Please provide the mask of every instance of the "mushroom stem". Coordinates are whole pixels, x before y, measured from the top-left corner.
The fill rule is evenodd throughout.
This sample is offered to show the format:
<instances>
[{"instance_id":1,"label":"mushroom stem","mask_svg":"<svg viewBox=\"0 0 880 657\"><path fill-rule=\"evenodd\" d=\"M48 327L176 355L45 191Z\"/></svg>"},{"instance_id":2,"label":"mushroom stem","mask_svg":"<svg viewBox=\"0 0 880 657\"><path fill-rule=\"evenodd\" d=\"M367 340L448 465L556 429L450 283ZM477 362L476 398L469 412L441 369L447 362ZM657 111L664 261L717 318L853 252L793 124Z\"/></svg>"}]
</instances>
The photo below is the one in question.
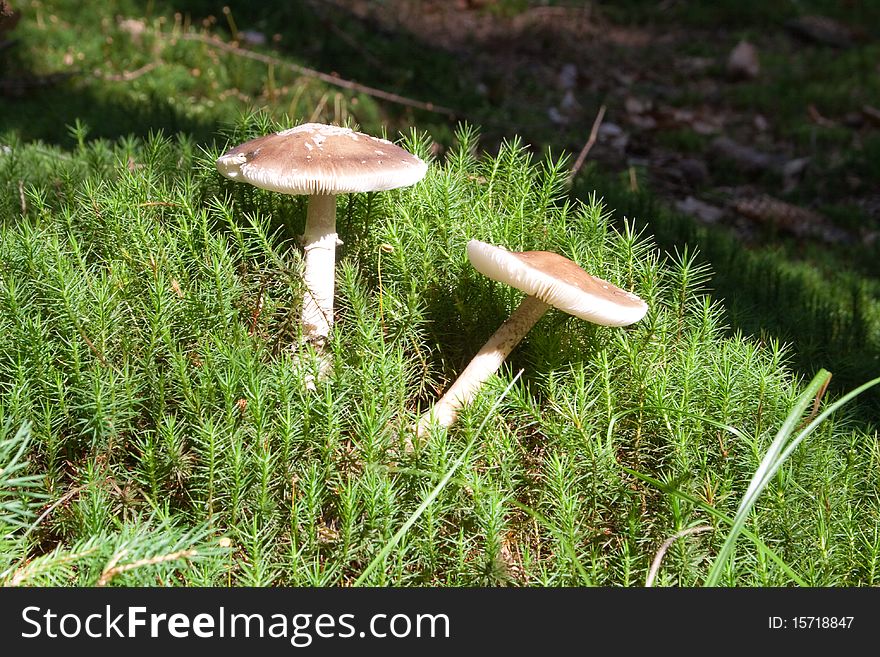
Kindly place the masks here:
<instances>
[{"instance_id":1,"label":"mushroom stem","mask_svg":"<svg viewBox=\"0 0 880 657\"><path fill-rule=\"evenodd\" d=\"M483 383L498 370L506 358L528 332L546 312L550 306L534 296L526 296L519 306L489 339L453 384L432 409L421 417L416 428L416 435L421 437L433 421L446 428L454 422L461 407L471 401Z\"/></svg>"},{"instance_id":2,"label":"mushroom stem","mask_svg":"<svg viewBox=\"0 0 880 657\"><path fill-rule=\"evenodd\" d=\"M305 291L302 306L301 320L303 337L319 351L325 346L333 320L335 273L335 254L337 238L336 229L336 196L331 194L316 194L309 197L307 216L303 238L304 252L304 279Z\"/></svg>"}]
</instances>

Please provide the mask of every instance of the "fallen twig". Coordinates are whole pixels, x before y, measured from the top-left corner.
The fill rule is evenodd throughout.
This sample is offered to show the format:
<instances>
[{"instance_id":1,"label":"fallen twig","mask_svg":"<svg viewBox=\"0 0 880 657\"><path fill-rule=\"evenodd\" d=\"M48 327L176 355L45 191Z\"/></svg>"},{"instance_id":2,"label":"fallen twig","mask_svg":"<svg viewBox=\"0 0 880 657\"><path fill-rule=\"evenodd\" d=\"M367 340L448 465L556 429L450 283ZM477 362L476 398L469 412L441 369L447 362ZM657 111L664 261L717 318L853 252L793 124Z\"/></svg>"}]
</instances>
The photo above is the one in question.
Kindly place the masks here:
<instances>
[{"instance_id":1,"label":"fallen twig","mask_svg":"<svg viewBox=\"0 0 880 657\"><path fill-rule=\"evenodd\" d=\"M267 64L289 69L301 75L313 77L331 85L343 88L394 103L418 109L441 114L454 118L457 114L454 110L428 102L423 102L371 87L333 75L239 47L232 45L217 38L192 33L179 35L181 39L200 42L216 49Z\"/></svg>"},{"instance_id":2,"label":"fallen twig","mask_svg":"<svg viewBox=\"0 0 880 657\"><path fill-rule=\"evenodd\" d=\"M127 550L123 549L108 563L95 586L101 587L106 586L112 578L119 574L144 566L182 559L187 559L197 554L197 551L193 549L182 550L168 554L142 559L126 564L120 566L116 565L121 558L125 556Z\"/></svg>"},{"instance_id":3,"label":"fallen twig","mask_svg":"<svg viewBox=\"0 0 880 657\"><path fill-rule=\"evenodd\" d=\"M127 82L138 78L145 74L150 72L160 66L163 62L159 61L155 61L146 64L132 71L127 71L117 74L104 74L98 71L95 72L95 76L105 81L118 82Z\"/></svg>"},{"instance_id":4,"label":"fallen twig","mask_svg":"<svg viewBox=\"0 0 880 657\"><path fill-rule=\"evenodd\" d=\"M706 525L702 525L682 530L678 532L664 542L656 554L650 568L645 585L647 587L651 587L658 572L665 554L674 542L679 539L689 535L700 533L714 529L710 526Z\"/></svg>"},{"instance_id":5,"label":"fallen twig","mask_svg":"<svg viewBox=\"0 0 880 657\"><path fill-rule=\"evenodd\" d=\"M599 128L604 117L606 109L605 105L601 105L593 124L588 140L580 152L569 174L569 182L572 182L582 167L587 156L597 139Z\"/></svg>"}]
</instances>

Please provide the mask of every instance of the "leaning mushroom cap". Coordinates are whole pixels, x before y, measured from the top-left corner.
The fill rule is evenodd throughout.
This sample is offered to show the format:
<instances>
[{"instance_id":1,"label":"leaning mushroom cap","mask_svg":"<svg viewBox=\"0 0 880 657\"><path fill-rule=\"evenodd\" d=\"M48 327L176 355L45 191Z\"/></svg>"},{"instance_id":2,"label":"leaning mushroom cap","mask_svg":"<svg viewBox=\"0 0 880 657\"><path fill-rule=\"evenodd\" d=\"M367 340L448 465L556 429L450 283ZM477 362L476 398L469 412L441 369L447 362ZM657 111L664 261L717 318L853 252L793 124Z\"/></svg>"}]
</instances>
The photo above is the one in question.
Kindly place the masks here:
<instances>
[{"instance_id":1,"label":"leaning mushroom cap","mask_svg":"<svg viewBox=\"0 0 880 657\"><path fill-rule=\"evenodd\" d=\"M639 321L647 312L647 304L637 296L619 288L608 282L590 275L575 263L561 255L545 251L511 252L499 247L476 240L470 240L467 246L468 256L474 268L488 277L515 287L565 312L594 323L609 326L625 326Z\"/></svg>"},{"instance_id":2,"label":"leaning mushroom cap","mask_svg":"<svg viewBox=\"0 0 880 657\"><path fill-rule=\"evenodd\" d=\"M254 139L231 149L217 160L217 168L226 178L245 181L257 187L286 194L337 194L387 190L410 185L422 179L427 171L427 163L389 141L377 138L342 127L308 123L286 130Z\"/></svg>"}]
</instances>

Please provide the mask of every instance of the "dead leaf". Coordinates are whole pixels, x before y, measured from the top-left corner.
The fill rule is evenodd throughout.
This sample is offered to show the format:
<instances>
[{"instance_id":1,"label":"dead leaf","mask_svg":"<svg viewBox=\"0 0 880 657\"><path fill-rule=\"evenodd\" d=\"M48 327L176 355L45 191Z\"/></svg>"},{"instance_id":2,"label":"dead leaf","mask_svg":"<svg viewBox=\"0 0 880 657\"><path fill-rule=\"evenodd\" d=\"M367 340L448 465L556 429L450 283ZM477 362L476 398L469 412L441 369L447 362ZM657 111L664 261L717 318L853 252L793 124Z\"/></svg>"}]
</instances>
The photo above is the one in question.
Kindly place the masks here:
<instances>
[{"instance_id":1,"label":"dead leaf","mask_svg":"<svg viewBox=\"0 0 880 657\"><path fill-rule=\"evenodd\" d=\"M780 168L784 163L785 159L780 156L766 153L749 146L741 144L726 136L722 136L715 139L711 144L712 150L715 154L734 163L740 169L747 172L761 172Z\"/></svg>"},{"instance_id":2,"label":"dead leaf","mask_svg":"<svg viewBox=\"0 0 880 657\"><path fill-rule=\"evenodd\" d=\"M317 535L319 543L326 544L336 543L339 539L339 531L331 524L321 522L317 528Z\"/></svg>"},{"instance_id":3,"label":"dead leaf","mask_svg":"<svg viewBox=\"0 0 880 657\"><path fill-rule=\"evenodd\" d=\"M854 241L854 236L834 226L821 214L780 200L767 195L760 196L741 198L733 200L730 206L737 212L751 219L771 225L782 231L798 237L811 237L834 243L849 242Z\"/></svg>"},{"instance_id":4,"label":"dead leaf","mask_svg":"<svg viewBox=\"0 0 880 657\"><path fill-rule=\"evenodd\" d=\"M810 103L807 108L807 112L812 122L821 127L830 128L836 127L838 125L833 121L828 119L821 114L814 104Z\"/></svg>"},{"instance_id":5,"label":"dead leaf","mask_svg":"<svg viewBox=\"0 0 880 657\"><path fill-rule=\"evenodd\" d=\"M621 152L625 151L629 141L629 135L619 125L609 122L603 122L598 129L598 142L609 145L613 150Z\"/></svg>"},{"instance_id":6,"label":"dead leaf","mask_svg":"<svg viewBox=\"0 0 880 657\"><path fill-rule=\"evenodd\" d=\"M789 160L782 165L781 171L783 178L783 191L787 193L793 190L800 181L811 160L811 157L803 157Z\"/></svg>"},{"instance_id":7,"label":"dead leaf","mask_svg":"<svg viewBox=\"0 0 880 657\"><path fill-rule=\"evenodd\" d=\"M749 42L743 40L738 43L736 47L732 50L727 60L727 71L729 76L733 79L752 79L757 77L760 72L760 65L757 48Z\"/></svg>"},{"instance_id":8,"label":"dead leaf","mask_svg":"<svg viewBox=\"0 0 880 657\"><path fill-rule=\"evenodd\" d=\"M575 97L572 91L568 89L557 107L548 108L548 115L552 122L561 125L566 125L574 121L582 112L582 107Z\"/></svg>"},{"instance_id":9,"label":"dead leaf","mask_svg":"<svg viewBox=\"0 0 880 657\"><path fill-rule=\"evenodd\" d=\"M712 224L716 223L722 218L724 211L720 208L702 201L692 196L689 196L684 199L676 202L676 208L683 213L696 218L706 224Z\"/></svg>"},{"instance_id":10,"label":"dead leaf","mask_svg":"<svg viewBox=\"0 0 880 657\"><path fill-rule=\"evenodd\" d=\"M171 286L172 290L179 298L183 298L185 296L180 286L179 282L175 279L171 279Z\"/></svg>"},{"instance_id":11,"label":"dead leaf","mask_svg":"<svg viewBox=\"0 0 880 657\"><path fill-rule=\"evenodd\" d=\"M652 101L649 99L644 99L628 95L624 102L624 106L627 113L639 115L648 112L652 109Z\"/></svg>"},{"instance_id":12,"label":"dead leaf","mask_svg":"<svg viewBox=\"0 0 880 657\"><path fill-rule=\"evenodd\" d=\"M526 579L522 563L521 553L518 545L515 540L515 536L508 534L504 536L497 559L498 561L497 565L505 575L511 579L520 583L525 583Z\"/></svg>"},{"instance_id":13,"label":"dead leaf","mask_svg":"<svg viewBox=\"0 0 880 657\"><path fill-rule=\"evenodd\" d=\"M568 63L563 65L557 76L556 83L558 88L562 91L568 91L572 90L576 87L578 79L578 69L573 63Z\"/></svg>"},{"instance_id":14,"label":"dead leaf","mask_svg":"<svg viewBox=\"0 0 880 657\"><path fill-rule=\"evenodd\" d=\"M635 127L644 130L652 130L656 128L658 124L657 120L649 114L631 114L628 118L630 124Z\"/></svg>"}]
</instances>

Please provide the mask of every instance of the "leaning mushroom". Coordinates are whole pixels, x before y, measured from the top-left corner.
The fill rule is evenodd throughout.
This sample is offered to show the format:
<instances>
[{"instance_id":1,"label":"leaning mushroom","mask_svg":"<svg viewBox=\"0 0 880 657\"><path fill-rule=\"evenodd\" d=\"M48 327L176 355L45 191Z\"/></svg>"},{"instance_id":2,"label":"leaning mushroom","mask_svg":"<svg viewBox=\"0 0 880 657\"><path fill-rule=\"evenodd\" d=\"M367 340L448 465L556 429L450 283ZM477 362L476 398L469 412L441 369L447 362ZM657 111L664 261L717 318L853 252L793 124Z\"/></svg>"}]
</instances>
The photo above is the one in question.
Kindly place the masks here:
<instances>
[{"instance_id":1,"label":"leaning mushroom","mask_svg":"<svg viewBox=\"0 0 880 657\"><path fill-rule=\"evenodd\" d=\"M283 193L310 195L303 239L304 251L304 295L301 318L303 338L321 351L326 343L333 320L335 252L337 242L335 194L381 191L412 185L422 179L427 170L427 163L389 141L337 126L309 123L249 141L230 150L217 160L216 165L221 174L233 180L242 180L260 188Z\"/></svg>"},{"instance_id":2,"label":"leaning mushroom","mask_svg":"<svg viewBox=\"0 0 880 657\"><path fill-rule=\"evenodd\" d=\"M468 258L475 269L490 278L520 289L528 294L514 312L489 339L451 387L429 412L422 416L416 428L417 436L423 435L433 420L442 426L450 426L455 420L459 409L473 398L483 383L498 370L507 356L551 306L575 316L604 326L625 326L639 321L647 311L647 305L640 298L588 273L572 261L558 254L542 251L513 252L476 240L470 240L467 246Z\"/></svg>"}]
</instances>

